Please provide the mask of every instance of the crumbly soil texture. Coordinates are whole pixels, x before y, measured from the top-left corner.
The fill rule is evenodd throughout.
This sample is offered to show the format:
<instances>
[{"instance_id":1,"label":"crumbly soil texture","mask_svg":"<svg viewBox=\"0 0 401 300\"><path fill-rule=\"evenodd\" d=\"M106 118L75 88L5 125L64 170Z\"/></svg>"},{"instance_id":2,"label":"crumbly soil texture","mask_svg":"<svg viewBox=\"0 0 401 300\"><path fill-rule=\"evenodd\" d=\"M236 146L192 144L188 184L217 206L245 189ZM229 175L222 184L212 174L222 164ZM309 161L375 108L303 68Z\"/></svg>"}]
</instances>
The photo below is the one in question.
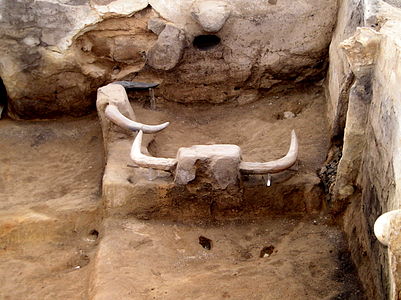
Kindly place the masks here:
<instances>
[{"instance_id":1,"label":"crumbly soil texture","mask_svg":"<svg viewBox=\"0 0 401 300\"><path fill-rule=\"evenodd\" d=\"M118 295L120 299L265 299L273 300L292 299L348 299L365 299L348 254L342 233L336 228L326 224L326 218L308 218L270 217L269 219L246 222L238 222L190 225L129 219L121 220L107 220L105 232L107 237L101 243L95 267L97 277L94 283L94 295L101 295L105 299L111 299L113 295Z\"/></svg>"},{"instance_id":2,"label":"crumbly soil texture","mask_svg":"<svg viewBox=\"0 0 401 300\"><path fill-rule=\"evenodd\" d=\"M200 220L185 224L123 217L104 218L101 196L101 180L104 164L103 146L100 127L96 114L80 119L64 119L53 121L22 121L0 120L0 263L0 299L284 299L365 299L348 252L343 233L323 216L268 216L262 219L220 222L208 222ZM305 171L316 172L324 161L327 144L323 94L319 87L297 91L291 91L280 96L266 95L256 102L208 106L191 106L164 102L157 98L157 110L150 110L145 100L134 101L133 105L139 121L171 121L170 129L157 135L149 150L160 156L174 157L178 147L209 143L231 143L240 145L245 159L262 161L279 157L287 151L291 129L295 129L300 139L300 161ZM283 115L289 110L295 115L289 119Z\"/></svg>"}]
</instances>

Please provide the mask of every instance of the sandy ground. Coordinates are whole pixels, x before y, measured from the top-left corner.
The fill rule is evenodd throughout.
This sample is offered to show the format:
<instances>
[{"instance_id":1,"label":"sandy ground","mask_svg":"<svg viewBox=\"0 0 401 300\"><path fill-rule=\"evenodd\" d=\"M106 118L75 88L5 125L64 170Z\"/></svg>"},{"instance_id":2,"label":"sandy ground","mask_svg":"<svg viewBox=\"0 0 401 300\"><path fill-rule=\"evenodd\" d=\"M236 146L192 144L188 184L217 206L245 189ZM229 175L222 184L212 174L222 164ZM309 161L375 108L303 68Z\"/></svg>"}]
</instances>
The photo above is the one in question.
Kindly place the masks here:
<instances>
[{"instance_id":1,"label":"sandy ground","mask_svg":"<svg viewBox=\"0 0 401 300\"><path fill-rule=\"evenodd\" d=\"M246 223L217 224L210 226L173 224L129 219L125 220L107 220L105 236L100 245L95 266L97 276L91 294L101 299L266 299L272 300L295 299L315 300L328 299L364 299L345 247L343 236L338 229L324 224L324 218L304 219L278 217ZM200 235L211 240L210 250L203 247L199 242Z\"/></svg>"},{"instance_id":2,"label":"sandy ground","mask_svg":"<svg viewBox=\"0 0 401 300\"><path fill-rule=\"evenodd\" d=\"M15 250L0 249L0 265L1 269L0 274L1 287L0 292L0 299L14 300L29 299L35 300L72 299L88 299L88 291L91 268L91 260L95 253L96 237L87 235L88 237L76 240L69 238L63 241L45 242L39 242L33 245L27 245Z\"/></svg>"},{"instance_id":3,"label":"sandy ground","mask_svg":"<svg viewBox=\"0 0 401 300\"><path fill-rule=\"evenodd\" d=\"M57 201L59 205L79 205L98 200L103 164L102 138L96 115L78 120L41 121L35 122L20 121L15 122L8 119L0 120L0 183L1 197L0 206L2 210L17 206L28 206L39 210L45 206Z\"/></svg>"},{"instance_id":4,"label":"sandy ground","mask_svg":"<svg viewBox=\"0 0 401 300\"><path fill-rule=\"evenodd\" d=\"M104 165L102 137L96 114L85 118L50 121L13 121L5 118L0 121L0 286L0 299L87 299L89 268L76 268L88 265L96 247L96 234L89 234L99 221L100 185Z\"/></svg>"},{"instance_id":5,"label":"sandy ground","mask_svg":"<svg viewBox=\"0 0 401 300\"><path fill-rule=\"evenodd\" d=\"M346 252L344 238L339 230L326 224L325 218L305 218L273 217L248 223L182 225L130 219L108 219L100 226L100 184L104 165L101 134L97 117L93 115L82 119L34 122L16 122L5 119L0 121L0 278L1 284L0 299L95 299L147 299L364 299ZM159 103L158 111L149 111L140 103L135 103L137 115L154 120L167 118L172 122L171 129L157 137L152 150L167 157L173 155L179 146L213 142L235 143L241 145L246 159L270 159L284 154L288 146L290 128L296 128L302 148L301 160L309 171L314 171L324 159L326 144L322 93L317 89L310 92L289 93L281 98L267 98L259 102L241 106L175 109L177 104L164 105ZM198 240L201 235L212 240L211 250L203 249ZM275 247L269 256L260 257L261 249L271 246ZM282 113L289 110L297 114L294 119L282 119Z\"/></svg>"}]
</instances>

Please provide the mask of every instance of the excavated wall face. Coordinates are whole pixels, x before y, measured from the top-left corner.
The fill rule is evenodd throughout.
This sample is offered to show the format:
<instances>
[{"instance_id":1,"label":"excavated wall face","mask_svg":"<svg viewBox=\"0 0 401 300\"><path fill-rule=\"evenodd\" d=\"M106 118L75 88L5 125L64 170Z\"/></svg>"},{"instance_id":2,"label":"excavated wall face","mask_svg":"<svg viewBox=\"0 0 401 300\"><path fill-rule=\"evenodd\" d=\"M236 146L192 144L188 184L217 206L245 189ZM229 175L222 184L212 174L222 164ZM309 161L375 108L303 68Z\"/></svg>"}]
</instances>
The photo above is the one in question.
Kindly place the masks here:
<instances>
[{"instance_id":1,"label":"excavated wall face","mask_svg":"<svg viewBox=\"0 0 401 300\"><path fill-rule=\"evenodd\" d=\"M401 41L399 35L401 28L401 10L380 1L364 1L343 0L339 10L338 23L330 50L330 66L328 75L329 115L333 139L343 138L342 157L338 166L336 179L331 187L332 195L331 207L334 213L343 215L344 228L348 236L353 259L357 265L360 277L365 286L369 299L398 299L400 291L399 256L399 242L395 241L388 248L380 244L373 232L374 223L381 214L394 209L399 209L399 186L400 112L399 100L401 96L398 85L401 79L401 70L399 64L401 52ZM364 27L356 30L356 26Z\"/></svg>"},{"instance_id":2,"label":"excavated wall face","mask_svg":"<svg viewBox=\"0 0 401 300\"><path fill-rule=\"evenodd\" d=\"M6 110L8 99L7 93L4 84L0 77L0 119L1 117L3 112Z\"/></svg>"},{"instance_id":3,"label":"excavated wall face","mask_svg":"<svg viewBox=\"0 0 401 300\"><path fill-rule=\"evenodd\" d=\"M19 1L5 0L0 3L1 16L0 21L0 75L6 87L10 100L10 111L12 116L25 118L40 117L51 117L65 114L80 115L88 111L94 104L94 93L97 88L112 81L125 79L156 81L161 83L159 91L162 96L171 101L188 102L203 101L219 103L240 97L253 100L258 99L258 89L268 89L275 85L284 84L319 78L324 70L337 7L336 1L328 0L299 1L295 4L292 0L271 1L176 1L109 1ZM195 37L207 35L202 41Z\"/></svg>"}]
</instances>

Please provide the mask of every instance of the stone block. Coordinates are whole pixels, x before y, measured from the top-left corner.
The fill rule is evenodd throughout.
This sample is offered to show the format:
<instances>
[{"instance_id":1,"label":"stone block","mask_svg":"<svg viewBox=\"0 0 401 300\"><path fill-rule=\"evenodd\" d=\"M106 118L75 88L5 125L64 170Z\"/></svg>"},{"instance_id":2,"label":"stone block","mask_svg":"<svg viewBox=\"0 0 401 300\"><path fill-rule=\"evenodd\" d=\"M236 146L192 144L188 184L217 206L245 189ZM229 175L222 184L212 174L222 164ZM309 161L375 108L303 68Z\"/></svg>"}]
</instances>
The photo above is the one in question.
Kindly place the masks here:
<instances>
[{"instance_id":1,"label":"stone block","mask_svg":"<svg viewBox=\"0 0 401 300\"><path fill-rule=\"evenodd\" d=\"M152 67L156 69L165 70L169 70L174 68L178 63L182 56L183 51L184 47L185 36L182 30L170 24L168 24L160 34L156 43L149 51L147 55L147 63Z\"/></svg>"},{"instance_id":2,"label":"stone block","mask_svg":"<svg viewBox=\"0 0 401 300\"><path fill-rule=\"evenodd\" d=\"M148 29L150 30L157 35L161 35L160 34L164 29L166 26L166 22L163 20L159 18L150 18L148 22Z\"/></svg>"},{"instance_id":3,"label":"stone block","mask_svg":"<svg viewBox=\"0 0 401 300\"><path fill-rule=\"evenodd\" d=\"M191 15L202 27L205 31L210 32L216 32L220 30L223 26L230 15L231 11L227 4L221 1L199 1L195 3L192 9Z\"/></svg>"},{"instance_id":4,"label":"stone block","mask_svg":"<svg viewBox=\"0 0 401 300\"><path fill-rule=\"evenodd\" d=\"M241 158L241 152L240 147L233 145L222 145L217 144L213 145L196 145L189 148L181 148L178 150L177 157L178 162L175 177L175 183L183 185L187 184L195 179L202 180L202 177L208 177L204 179L210 182L215 189L225 189L231 184L233 185L237 183L239 178L239 165Z\"/></svg>"}]
</instances>

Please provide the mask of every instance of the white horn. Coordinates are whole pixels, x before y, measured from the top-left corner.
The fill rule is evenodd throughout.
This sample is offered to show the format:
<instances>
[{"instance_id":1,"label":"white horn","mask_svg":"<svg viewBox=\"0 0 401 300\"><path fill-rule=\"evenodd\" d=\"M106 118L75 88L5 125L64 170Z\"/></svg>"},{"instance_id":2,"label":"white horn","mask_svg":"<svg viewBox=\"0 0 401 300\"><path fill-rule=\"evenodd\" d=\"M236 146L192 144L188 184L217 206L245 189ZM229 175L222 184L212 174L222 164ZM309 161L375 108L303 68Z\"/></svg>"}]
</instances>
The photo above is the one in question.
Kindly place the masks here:
<instances>
[{"instance_id":1,"label":"white horn","mask_svg":"<svg viewBox=\"0 0 401 300\"><path fill-rule=\"evenodd\" d=\"M106 117L116 124L121 127L132 131L136 131L141 130L145 133L155 133L162 130L168 126L170 122L166 122L162 124L158 125L147 125L137 122L131 120L123 115L115 105L110 104L105 108L105 113Z\"/></svg>"},{"instance_id":2,"label":"white horn","mask_svg":"<svg viewBox=\"0 0 401 300\"><path fill-rule=\"evenodd\" d=\"M177 159L165 158L160 158L148 156L141 153L141 148L143 133L141 129L137 135L132 145L130 156L131 158L138 166L143 167L156 169L160 170L171 171L175 167L177 163Z\"/></svg>"},{"instance_id":3,"label":"white horn","mask_svg":"<svg viewBox=\"0 0 401 300\"><path fill-rule=\"evenodd\" d=\"M285 170L291 167L296 162L298 154L298 142L297 137L294 130L292 130L291 135L291 142L290 147L288 152L285 156L280 159L268 162L263 163L257 162L246 162L242 161L239 167L241 173L246 174L258 174L277 173Z\"/></svg>"}]
</instances>

